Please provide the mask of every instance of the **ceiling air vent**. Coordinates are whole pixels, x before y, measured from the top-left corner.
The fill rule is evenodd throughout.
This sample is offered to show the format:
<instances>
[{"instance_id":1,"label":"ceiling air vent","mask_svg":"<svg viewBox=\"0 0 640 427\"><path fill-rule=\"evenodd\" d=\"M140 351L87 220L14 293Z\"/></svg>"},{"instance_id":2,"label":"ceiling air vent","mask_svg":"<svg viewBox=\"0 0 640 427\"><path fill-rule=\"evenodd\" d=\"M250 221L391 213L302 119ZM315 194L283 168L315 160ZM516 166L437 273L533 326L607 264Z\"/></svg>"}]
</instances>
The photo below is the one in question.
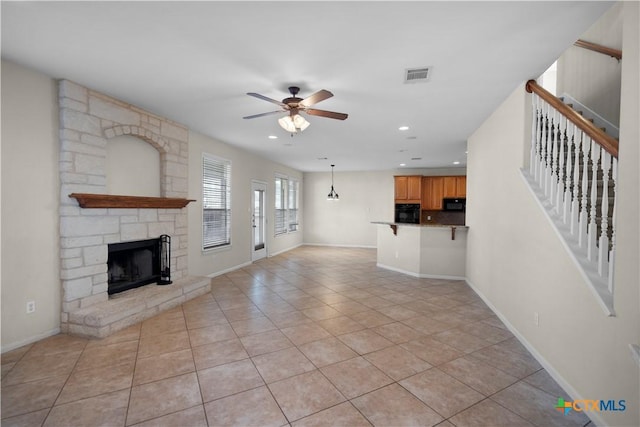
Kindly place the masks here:
<instances>
[{"instance_id":1,"label":"ceiling air vent","mask_svg":"<svg viewBox=\"0 0 640 427\"><path fill-rule=\"evenodd\" d=\"M405 70L405 83L411 83L424 82L428 81L431 73L430 67L421 67L419 68L413 68Z\"/></svg>"}]
</instances>

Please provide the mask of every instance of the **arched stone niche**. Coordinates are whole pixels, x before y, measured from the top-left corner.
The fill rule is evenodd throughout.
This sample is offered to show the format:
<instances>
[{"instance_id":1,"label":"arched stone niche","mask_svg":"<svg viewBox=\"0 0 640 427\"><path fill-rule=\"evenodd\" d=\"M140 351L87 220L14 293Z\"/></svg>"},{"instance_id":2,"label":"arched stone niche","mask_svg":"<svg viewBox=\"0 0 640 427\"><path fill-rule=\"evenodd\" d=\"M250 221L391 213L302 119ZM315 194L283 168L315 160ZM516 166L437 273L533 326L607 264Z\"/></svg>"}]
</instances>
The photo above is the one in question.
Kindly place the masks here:
<instances>
[{"instance_id":1,"label":"arched stone niche","mask_svg":"<svg viewBox=\"0 0 640 427\"><path fill-rule=\"evenodd\" d=\"M107 143L106 168L106 187L107 194L157 197L161 197L161 158L159 150L148 142L138 137L130 135L121 135L109 139Z\"/></svg>"}]
</instances>

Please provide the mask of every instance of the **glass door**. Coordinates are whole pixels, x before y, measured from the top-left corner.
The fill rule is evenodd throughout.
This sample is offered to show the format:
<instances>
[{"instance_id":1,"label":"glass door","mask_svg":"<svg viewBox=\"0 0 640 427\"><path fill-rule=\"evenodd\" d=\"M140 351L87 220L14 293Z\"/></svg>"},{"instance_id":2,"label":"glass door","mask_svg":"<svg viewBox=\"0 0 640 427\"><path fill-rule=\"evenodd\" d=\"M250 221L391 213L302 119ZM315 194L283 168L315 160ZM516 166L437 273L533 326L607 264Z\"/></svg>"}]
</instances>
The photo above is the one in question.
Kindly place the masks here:
<instances>
[{"instance_id":1,"label":"glass door","mask_svg":"<svg viewBox=\"0 0 640 427\"><path fill-rule=\"evenodd\" d=\"M266 191L267 187L265 183L253 181L252 186L252 262L264 258L266 255L266 244L265 240L266 224L265 206L266 196Z\"/></svg>"}]
</instances>

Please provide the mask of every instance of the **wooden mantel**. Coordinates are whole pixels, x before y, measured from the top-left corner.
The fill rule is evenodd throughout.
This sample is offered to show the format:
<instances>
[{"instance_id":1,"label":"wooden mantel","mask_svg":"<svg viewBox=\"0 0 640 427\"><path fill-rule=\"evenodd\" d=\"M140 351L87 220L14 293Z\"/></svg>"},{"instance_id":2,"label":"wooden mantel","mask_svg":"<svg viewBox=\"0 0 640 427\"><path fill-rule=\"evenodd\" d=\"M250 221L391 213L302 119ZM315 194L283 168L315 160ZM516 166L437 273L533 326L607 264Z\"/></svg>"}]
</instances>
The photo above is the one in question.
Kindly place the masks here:
<instances>
[{"instance_id":1,"label":"wooden mantel","mask_svg":"<svg viewBox=\"0 0 640 427\"><path fill-rule=\"evenodd\" d=\"M167 209L184 208L188 203L196 201L192 199L176 198L154 197L129 196L101 194L73 193L68 196L78 200L80 207L85 208L156 208Z\"/></svg>"}]
</instances>

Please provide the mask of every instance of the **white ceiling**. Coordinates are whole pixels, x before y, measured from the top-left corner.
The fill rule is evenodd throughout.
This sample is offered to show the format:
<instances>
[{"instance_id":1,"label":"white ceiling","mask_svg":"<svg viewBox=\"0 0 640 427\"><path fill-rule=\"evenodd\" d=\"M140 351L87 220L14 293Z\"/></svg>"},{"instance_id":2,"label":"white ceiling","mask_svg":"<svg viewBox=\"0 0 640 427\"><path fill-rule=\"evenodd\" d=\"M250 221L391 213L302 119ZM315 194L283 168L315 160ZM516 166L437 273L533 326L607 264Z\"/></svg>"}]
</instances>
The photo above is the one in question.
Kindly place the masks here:
<instances>
[{"instance_id":1,"label":"white ceiling","mask_svg":"<svg viewBox=\"0 0 640 427\"><path fill-rule=\"evenodd\" d=\"M401 162L412 168L449 167L455 160L465 166L466 139L521 82L537 77L613 3L595 2L264 2L2 2L2 57L59 78L69 79L187 125L198 132L303 171L328 171L334 162L337 171L398 169ZM252 91L280 100L288 96L287 86L301 86L301 98L323 88L335 95L314 107L350 114L346 122L308 115L311 127L292 138L276 124L279 115L243 120L243 116L276 110L276 105L245 95ZM405 68L432 66L430 82L409 84L403 83ZM407 132L397 130L402 124L411 127Z\"/></svg>"}]
</instances>

